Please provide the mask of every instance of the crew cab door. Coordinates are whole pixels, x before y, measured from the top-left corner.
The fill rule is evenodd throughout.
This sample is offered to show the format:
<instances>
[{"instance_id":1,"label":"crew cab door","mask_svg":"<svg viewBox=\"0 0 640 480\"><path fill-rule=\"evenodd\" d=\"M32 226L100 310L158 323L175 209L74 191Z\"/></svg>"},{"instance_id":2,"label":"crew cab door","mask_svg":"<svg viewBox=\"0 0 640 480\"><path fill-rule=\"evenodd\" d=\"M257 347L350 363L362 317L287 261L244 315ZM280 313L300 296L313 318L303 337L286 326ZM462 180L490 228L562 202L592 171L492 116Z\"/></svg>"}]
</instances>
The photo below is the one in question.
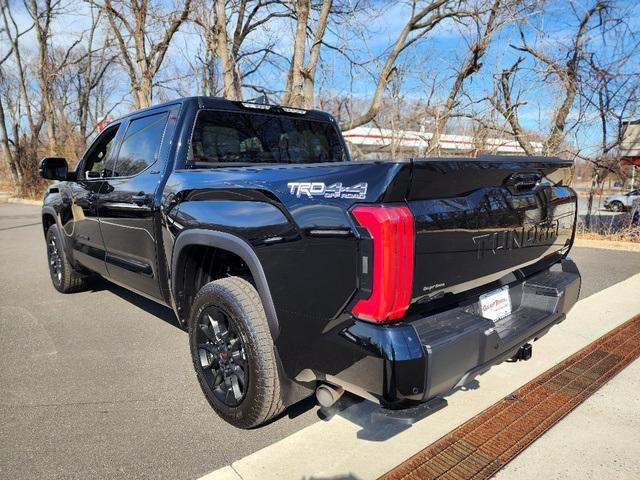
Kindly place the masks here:
<instances>
[{"instance_id":1,"label":"crew cab door","mask_svg":"<svg viewBox=\"0 0 640 480\"><path fill-rule=\"evenodd\" d=\"M162 299L158 276L156 256L156 242L155 215L158 213L154 205L154 198L163 177L164 170L162 162L158 161L169 114L169 110L158 110L150 112L145 112L130 119L125 125L113 172L105 179L99 197L99 210L100 224L106 251L105 260L109 277L113 280L141 293Z\"/></svg>"},{"instance_id":2,"label":"crew cab door","mask_svg":"<svg viewBox=\"0 0 640 480\"><path fill-rule=\"evenodd\" d=\"M100 274L106 274L105 260L105 247L98 220L98 204L97 200L104 183L102 178L103 172L114 161L114 147L117 143L117 134L120 124L114 124L105 129L87 150L80 162L77 171L77 178L75 182L68 182L68 188L63 194L65 201L70 203L70 220L64 224L64 234L71 238L74 259L83 266Z\"/></svg>"}]
</instances>

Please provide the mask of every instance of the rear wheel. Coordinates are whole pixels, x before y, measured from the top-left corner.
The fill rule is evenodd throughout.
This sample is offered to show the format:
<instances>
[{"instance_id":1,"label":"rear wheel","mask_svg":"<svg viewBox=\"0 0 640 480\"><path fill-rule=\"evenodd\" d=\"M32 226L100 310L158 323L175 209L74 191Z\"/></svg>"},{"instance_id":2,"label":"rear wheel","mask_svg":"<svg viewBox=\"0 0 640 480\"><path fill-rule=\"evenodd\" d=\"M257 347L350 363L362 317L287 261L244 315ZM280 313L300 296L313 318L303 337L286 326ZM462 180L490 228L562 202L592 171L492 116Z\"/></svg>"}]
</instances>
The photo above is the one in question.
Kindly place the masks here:
<instances>
[{"instance_id":1,"label":"rear wheel","mask_svg":"<svg viewBox=\"0 0 640 480\"><path fill-rule=\"evenodd\" d=\"M280 392L280 382L273 344L265 314L258 293L250 283L239 277L228 277L205 284L196 296L189 320L189 334L192 359L200 385L211 406L225 421L239 428L252 428L265 423L283 410Z\"/></svg>"},{"instance_id":2,"label":"rear wheel","mask_svg":"<svg viewBox=\"0 0 640 480\"><path fill-rule=\"evenodd\" d=\"M611 210L615 212L622 212L624 209L624 205L619 201L613 201L611 204Z\"/></svg>"},{"instance_id":3,"label":"rear wheel","mask_svg":"<svg viewBox=\"0 0 640 480\"><path fill-rule=\"evenodd\" d=\"M54 288L62 293L71 293L80 291L86 288L87 281L87 277L74 269L70 263L65 253L57 225L53 224L49 228L46 235L48 264L51 278Z\"/></svg>"}]
</instances>

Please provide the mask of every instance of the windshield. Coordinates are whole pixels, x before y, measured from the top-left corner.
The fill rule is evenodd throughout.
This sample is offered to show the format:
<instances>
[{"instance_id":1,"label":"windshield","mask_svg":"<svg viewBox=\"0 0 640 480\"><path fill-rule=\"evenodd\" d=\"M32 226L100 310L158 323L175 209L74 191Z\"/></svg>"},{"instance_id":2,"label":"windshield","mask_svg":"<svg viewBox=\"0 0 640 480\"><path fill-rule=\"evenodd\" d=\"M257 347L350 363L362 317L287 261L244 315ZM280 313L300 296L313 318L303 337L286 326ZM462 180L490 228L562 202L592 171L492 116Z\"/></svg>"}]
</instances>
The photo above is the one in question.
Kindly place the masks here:
<instances>
[{"instance_id":1,"label":"windshield","mask_svg":"<svg viewBox=\"0 0 640 480\"><path fill-rule=\"evenodd\" d=\"M230 164L263 163L294 163L298 164L341 161L345 160L341 142L334 126L327 122L311 120L275 114L243 113L214 110L203 110L198 114L191 142L192 165L198 168L203 168Z\"/></svg>"}]
</instances>

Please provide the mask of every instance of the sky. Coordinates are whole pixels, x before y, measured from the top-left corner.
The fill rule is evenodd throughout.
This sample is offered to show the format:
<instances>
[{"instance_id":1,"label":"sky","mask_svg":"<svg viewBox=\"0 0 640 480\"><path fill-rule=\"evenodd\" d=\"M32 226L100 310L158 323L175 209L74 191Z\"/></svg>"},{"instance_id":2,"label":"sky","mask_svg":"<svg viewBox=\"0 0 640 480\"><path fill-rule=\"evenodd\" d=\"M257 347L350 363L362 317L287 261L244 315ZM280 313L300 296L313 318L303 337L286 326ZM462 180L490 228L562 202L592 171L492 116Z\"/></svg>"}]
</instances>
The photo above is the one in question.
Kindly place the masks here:
<instances>
[{"instance_id":1,"label":"sky","mask_svg":"<svg viewBox=\"0 0 640 480\"><path fill-rule=\"evenodd\" d=\"M349 94L361 98L368 98L375 90L375 79L380 63L384 56L405 24L409 11L408 3L371 0L371 8L365 9L350 17L348 22L332 23L326 38L327 42L347 49L350 56L360 62L368 62L365 67L353 69L343 55L326 47L322 52L323 75L317 80L323 94ZM435 97L443 100L449 92L454 72L466 52L473 31L466 25L446 19L424 38L402 54L402 93L407 99L426 100L432 81L436 84ZM561 49L557 46L569 43L577 25L577 19L594 0L548 1L544 13L527 17L528 25L538 28L543 38L530 33L526 38L530 43L539 42L548 53L555 56ZM533 130L547 130L550 116L559 97L552 77L544 78L536 74L534 62L527 60L523 64L525 73L513 87L522 92L524 103L519 114L523 127ZM483 68L466 81L465 89L475 101L493 93L494 73L511 65L521 54L510 46L520 43L518 28L513 24L508 24L497 33L483 61ZM194 26L187 25L175 36L158 79L179 78L179 94L197 94L197 86L191 74L191 68L202 49L200 37ZM88 3L64 0L66 12L58 17L53 26L55 44L62 47L74 41L89 26ZM253 34L246 43L251 47L273 41L277 52L288 58L291 52L294 24L286 19L270 23L269 29ZM286 84L286 64L280 61L281 68L265 67L250 79L252 83L277 90ZM599 142L596 118L582 118L574 140L587 150ZM640 32L640 3L633 0L617 0L614 5L623 12L630 32ZM126 100L118 109L122 113L131 107L127 100L127 78L123 73L120 81L114 82L112 91L113 101ZM595 55L606 58L612 47L594 34L589 47ZM18 21L23 26L30 25L30 20L17 1L13 0ZM155 99L164 100L177 96L176 89L160 89ZM23 46L35 50L35 36L33 32L22 38ZM160 0L159 10L170 11L177 0ZM626 68L640 73L639 55L630 61ZM466 109L487 110L487 104L477 103ZM7 47L0 45L0 55ZM246 97L254 94L248 90Z\"/></svg>"}]
</instances>

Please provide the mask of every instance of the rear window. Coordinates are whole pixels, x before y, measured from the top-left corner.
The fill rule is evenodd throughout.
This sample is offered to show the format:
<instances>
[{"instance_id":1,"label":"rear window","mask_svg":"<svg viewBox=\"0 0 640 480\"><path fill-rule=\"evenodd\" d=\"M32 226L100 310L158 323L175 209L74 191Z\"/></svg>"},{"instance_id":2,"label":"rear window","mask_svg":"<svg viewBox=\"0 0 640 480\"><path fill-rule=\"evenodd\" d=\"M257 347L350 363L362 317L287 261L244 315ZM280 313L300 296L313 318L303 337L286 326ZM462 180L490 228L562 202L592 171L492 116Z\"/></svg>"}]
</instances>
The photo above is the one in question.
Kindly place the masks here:
<instances>
[{"instance_id":1,"label":"rear window","mask_svg":"<svg viewBox=\"0 0 640 480\"><path fill-rule=\"evenodd\" d=\"M192 165L198 168L223 164L261 164L295 163L299 164L344 161L344 154L341 142L334 126L329 123L273 114L228 112L224 111L203 110L198 113L191 144Z\"/></svg>"}]
</instances>

